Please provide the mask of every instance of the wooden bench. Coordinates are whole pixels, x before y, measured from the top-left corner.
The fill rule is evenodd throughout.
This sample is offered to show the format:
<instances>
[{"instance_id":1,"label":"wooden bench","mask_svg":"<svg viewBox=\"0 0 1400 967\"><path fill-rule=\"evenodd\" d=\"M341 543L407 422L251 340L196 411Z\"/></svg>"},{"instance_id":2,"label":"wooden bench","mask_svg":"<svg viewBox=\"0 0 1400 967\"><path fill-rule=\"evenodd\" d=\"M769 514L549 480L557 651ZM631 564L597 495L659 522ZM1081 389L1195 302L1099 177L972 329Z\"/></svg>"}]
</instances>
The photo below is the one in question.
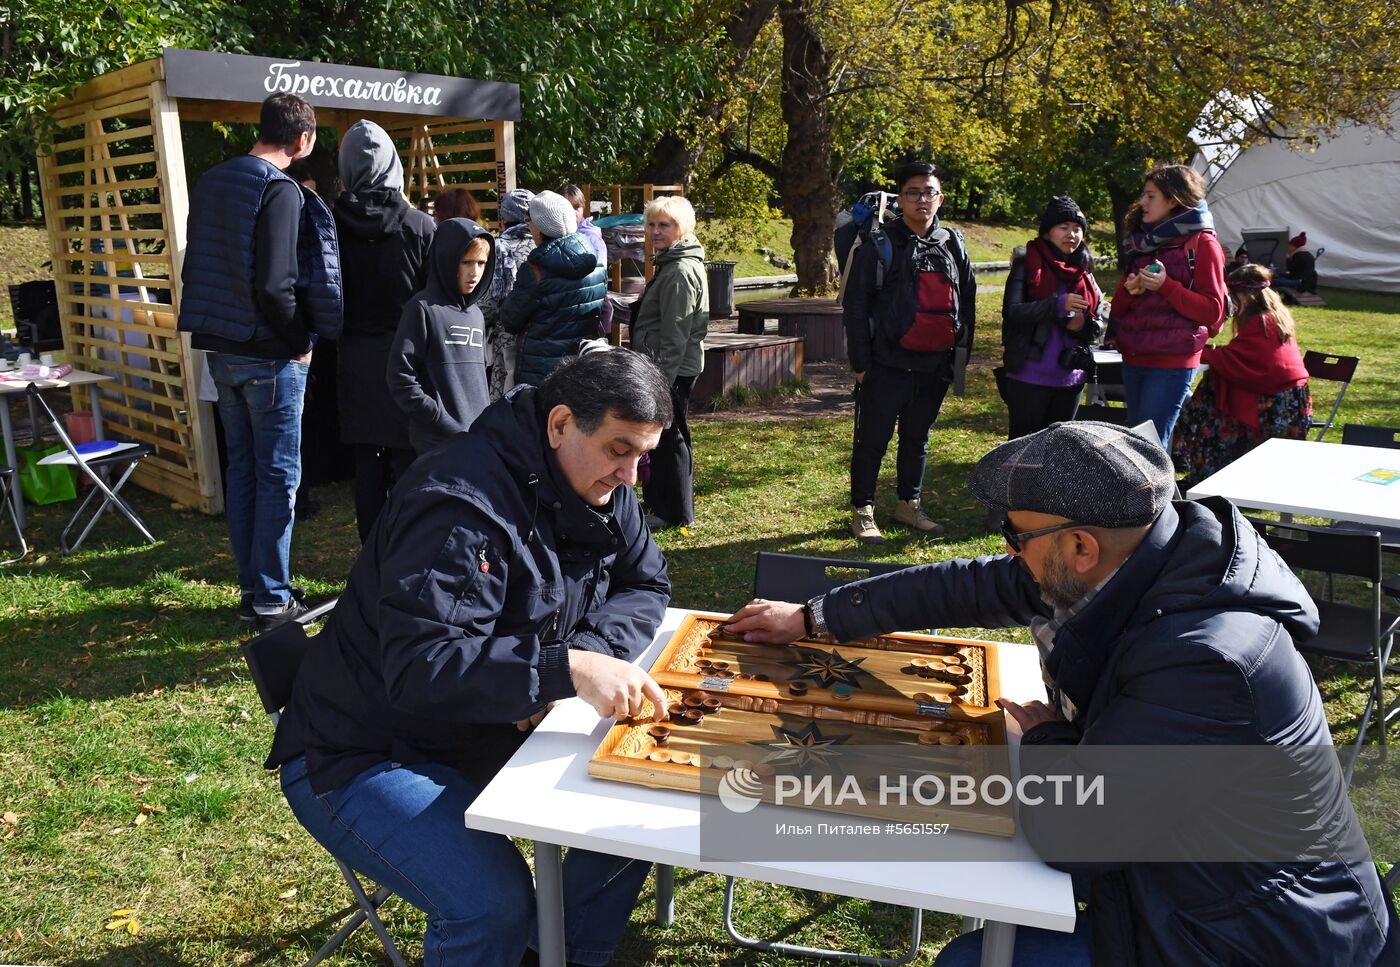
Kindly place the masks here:
<instances>
[{"instance_id":1,"label":"wooden bench","mask_svg":"<svg viewBox=\"0 0 1400 967\"><path fill-rule=\"evenodd\" d=\"M767 319L777 319L777 335L801 337L804 341L806 358L813 361L834 360L844 361L848 359L842 308L838 301L827 299L774 299L745 302L737 305L739 334L765 335Z\"/></svg>"},{"instance_id":2,"label":"wooden bench","mask_svg":"<svg viewBox=\"0 0 1400 967\"><path fill-rule=\"evenodd\" d=\"M803 377L804 351L803 339L795 336L771 336L746 334L712 333L705 337L705 354L704 371L697 379L692 391L692 402L705 403L737 387L759 391L772 390Z\"/></svg>"}]
</instances>

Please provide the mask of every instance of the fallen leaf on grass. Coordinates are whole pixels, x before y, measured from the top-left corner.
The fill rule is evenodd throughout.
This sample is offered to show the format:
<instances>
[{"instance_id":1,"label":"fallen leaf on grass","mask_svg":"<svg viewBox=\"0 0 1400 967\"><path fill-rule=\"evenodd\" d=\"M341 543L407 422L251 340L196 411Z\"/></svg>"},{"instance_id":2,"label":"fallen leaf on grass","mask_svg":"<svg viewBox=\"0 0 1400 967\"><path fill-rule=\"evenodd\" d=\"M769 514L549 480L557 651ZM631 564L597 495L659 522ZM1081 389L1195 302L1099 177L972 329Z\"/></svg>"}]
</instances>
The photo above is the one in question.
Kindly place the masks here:
<instances>
[{"instance_id":1,"label":"fallen leaf on grass","mask_svg":"<svg viewBox=\"0 0 1400 967\"><path fill-rule=\"evenodd\" d=\"M140 826L147 822L149 817L146 813L139 813L134 820L134 826Z\"/></svg>"},{"instance_id":2,"label":"fallen leaf on grass","mask_svg":"<svg viewBox=\"0 0 1400 967\"><path fill-rule=\"evenodd\" d=\"M0 816L0 821L8 825L17 825L20 815L12 811L7 811Z\"/></svg>"},{"instance_id":3,"label":"fallen leaf on grass","mask_svg":"<svg viewBox=\"0 0 1400 967\"><path fill-rule=\"evenodd\" d=\"M109 931L124 929L130 935L135 936L141 929L141 921L135 916L136 910L127 908L113 911L110 915L113 919L105 925L105 929Z\"/></svg>"},{"instance_id":4,"label":"fallen leaf on grass","mask_svg":"<svg viewBox=\"0 0 1400 967\"><path fill-rule=\"evenodd\" d=\"M298 891L297 888L293 887L279 894L279 899L285 900L289 900L295 897Z\"/></svg>"}]
</instances>

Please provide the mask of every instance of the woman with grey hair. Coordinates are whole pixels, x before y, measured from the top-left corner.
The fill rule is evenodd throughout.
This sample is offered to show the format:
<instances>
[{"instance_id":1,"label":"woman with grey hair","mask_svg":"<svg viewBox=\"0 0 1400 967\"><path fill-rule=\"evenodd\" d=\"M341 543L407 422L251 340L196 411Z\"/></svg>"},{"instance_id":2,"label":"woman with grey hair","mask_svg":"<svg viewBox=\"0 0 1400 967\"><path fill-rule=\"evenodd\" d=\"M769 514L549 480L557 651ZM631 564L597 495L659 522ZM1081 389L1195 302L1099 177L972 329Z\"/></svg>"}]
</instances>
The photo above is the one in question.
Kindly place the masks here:
<instances>
[{"instance_id":1,"label":"woman with grey hair","mask_svg":"<svg viewBox=\"0 0 1400 967\"><path fill-rule=\"evenodd\" d=\"M650 477L643 491L648 508L647 523L654 530L689 524L694 519L693 492L693 449L686 415L694 382L703 369L704 351L703 340L708 331L709 301L704 249L694 234L696 219L692 204L681 196L664 196L651 201L645 208L646 230L653 249L654 275L632 312L631 347L651 358L661 370L671 388L674 417L650 457Z\"/></svg>"}]
</instances>

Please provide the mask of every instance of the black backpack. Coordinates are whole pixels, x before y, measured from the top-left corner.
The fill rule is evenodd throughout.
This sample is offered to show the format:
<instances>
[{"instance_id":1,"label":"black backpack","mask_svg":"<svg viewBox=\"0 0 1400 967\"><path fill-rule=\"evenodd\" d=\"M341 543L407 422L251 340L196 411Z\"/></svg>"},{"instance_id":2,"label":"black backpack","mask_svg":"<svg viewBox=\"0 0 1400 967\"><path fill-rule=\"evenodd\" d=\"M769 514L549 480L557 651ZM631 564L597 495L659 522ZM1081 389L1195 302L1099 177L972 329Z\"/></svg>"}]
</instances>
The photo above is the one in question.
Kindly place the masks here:
<instances>
[{"instance_id":1,"label":"black backpack","mask_svg":"<svg viewBox=\"0 0 1400 967\"><path fill-rule=\"evenodd\" d=\"M874 244L879 257L876 281L877 289L883 287L884 275L892 260L892 248L885 231L886 224L903 216L895 194L884 192L871 192L861 197L852 208L837 215L833 241L837 259L840 280L837 300L843 301L844 291L855 252L862 244Z\"/></svg>"}]
</instances>

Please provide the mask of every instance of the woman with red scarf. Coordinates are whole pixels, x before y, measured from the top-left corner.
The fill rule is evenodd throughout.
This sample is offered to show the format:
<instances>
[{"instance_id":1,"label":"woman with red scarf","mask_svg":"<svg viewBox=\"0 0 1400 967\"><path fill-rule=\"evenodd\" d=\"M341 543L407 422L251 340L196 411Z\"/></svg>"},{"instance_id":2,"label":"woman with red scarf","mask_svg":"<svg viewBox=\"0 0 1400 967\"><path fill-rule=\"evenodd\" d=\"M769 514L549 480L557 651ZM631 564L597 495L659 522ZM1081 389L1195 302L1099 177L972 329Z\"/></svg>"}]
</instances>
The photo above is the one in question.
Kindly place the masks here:
<instances>
[{"instance_id":1,"label":"woman with red scarf","mask_svg":"<svg viewBox=\"0 0 1400 967\"><path fill-rule=\"evenodd\" d=\"M1304 439L1310 425L1311 405L1307 375L1295 336L1295 324L1288 309L1271 286L1270 269L1249 263L1228 275L1228 290L1234 309L1234 334L1227 346L1204 349L1201 361L1210 367L1198 388L1182 410L1172 440L1171 454L1178 470L1187 474L1183 490L1221 469L1270 437Z\"/></svg>"},{"instance_id":2,"label":"woman with red scarf","mask_svg":"<svg viewBox=\"0 0 1400 967\"><path fill-rule=\"evenodd\" d=\"M1086 241L1087 219L1071 197L1055 196L1039 219L1039 235L1014 257L1004 293L1002 338L1005 364L994 371L1001 396L1008 406L1010 439L1038 431L1055 422L1072 420L1077 412L1088 366L1093 361L1090 347L1102 333L1102 295L1092 275L1093 259Z\"/></svg>"}]
</instances>

